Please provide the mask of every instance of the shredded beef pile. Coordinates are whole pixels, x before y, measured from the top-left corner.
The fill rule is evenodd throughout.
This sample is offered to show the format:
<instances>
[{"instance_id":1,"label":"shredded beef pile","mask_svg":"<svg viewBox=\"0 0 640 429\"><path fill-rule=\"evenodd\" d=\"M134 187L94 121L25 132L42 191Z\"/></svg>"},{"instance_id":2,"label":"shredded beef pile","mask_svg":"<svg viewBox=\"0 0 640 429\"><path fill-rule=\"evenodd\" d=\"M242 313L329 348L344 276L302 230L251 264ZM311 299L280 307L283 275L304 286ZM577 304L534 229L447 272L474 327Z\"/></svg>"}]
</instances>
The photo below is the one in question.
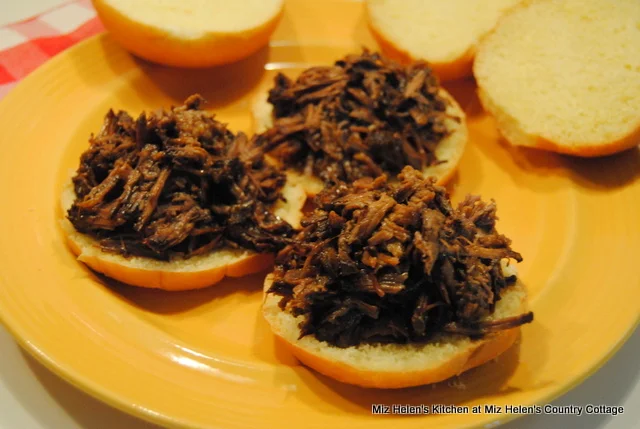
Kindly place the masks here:
<instances>
[{"instance_id":1,"label":"shredded beef pile","mask_svg":"<svg viewBox=\"0 0 640 429\"><path fill-rule=\"evenodd\" d=\"M284 163L319 177L326 183L334 184L344 181L350 182L363 177L376 177L384 173L398 174L406 164L418 169L438 163L434 152L436 145L449 133L445 122L447 103L439 94L439 85L429 66L421 61L405 67L366 50L360 55L350 55L329 67L315 67L305 70L294 82L282 74L277 75L274 88L270 91L268 100L273 106L274 125L259 138L270 154Z\"/></svg>"},{"instance_id":2,"label":"shredded beef pile","mask_svg":"<svg viewBox=\"0 0 640 429\"><path fill-rule=\"evenodd\" d=\"M304 315L300 336L313 335L318 339L340 347L346 347L366 342L388 342L403 343L426 340L439 331L475 336L510 328L532 321L532 313L495 321L482 320L492 313L503 289L516 281L515 276L504 278L500 261L507 257L521 262L521 255L510 248L510 240L495 231L496 207L494 202L486 203L470 195L456 208L452 207L445 190L409 166L402 170L397 184L388 184L385 177L360 179L351 186L341 185L326 189L316 197L316 210L303 220L303 229L295 240L278 253L271 292L282 296L280 307L296 316Z\"/></svg>"},{"instance_id":3,"label":"shredded beef pile","mask_svg":"<svg viewBox=\"0 0 640 429\"><path fill-rule=\"evenodd\" d=\"M293 232L291 226L275 216L267 209L282 196L280 192L286 177L265 163L263 150L241 133L235 136L221 123L199 108L204 99L194 94L181 107L140 116L135 120L125 112L107 114L101 132L90 139L90 148L82 154L80 166L72 179L77 197L67 216L77 230L98 238L104 249L126 255L137 255L167 260L175 256L189 257L220 247L240 247L262 252L276 251L284 246Z\"/></svg>"}]
</instances>

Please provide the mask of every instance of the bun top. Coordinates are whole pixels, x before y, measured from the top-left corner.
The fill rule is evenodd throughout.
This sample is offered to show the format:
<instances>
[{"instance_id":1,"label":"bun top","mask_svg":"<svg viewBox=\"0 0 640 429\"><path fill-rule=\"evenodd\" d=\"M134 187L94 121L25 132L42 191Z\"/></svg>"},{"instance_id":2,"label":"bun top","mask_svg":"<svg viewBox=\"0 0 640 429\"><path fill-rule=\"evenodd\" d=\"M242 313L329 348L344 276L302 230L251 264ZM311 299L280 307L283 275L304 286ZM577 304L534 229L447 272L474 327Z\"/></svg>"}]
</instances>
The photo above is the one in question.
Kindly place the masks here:
<instances>
[{"instance_id":1,"label":"bun top","mask_svg":"<svg viewBox=\"0 0 640 429\"><path fill-rule=\"evenodd\" d=\"M131 19L147 26L165 28L170 32L184 39L199 39L212 32L230 33L247 31L260 26L280 13L283 7L284 0L179 0L99 0L104 4L117 10Z\"/></svg>"},{"instance_id":2,"label":"bun top","mask_svg":"<svg viewBox=\"0 0 640 429\"><path fill-rule=\"evenodd\" d=\"M541 145L538 138L551 142L554 150L585 156L603 154L636 146L640 138L640 11L640 2L636 0L539 0L524 3L516 7L502 19L496 28L480 45L474 65L474 71L484 104L499 120L503 132L513 144L536 146ZM600 149L601 145L613 144L611 150ZM635 139L626 139L635 132Z\"/></svg>"},{"instance_id":3,"label":"bun top","mask_svg":"<svg viewBox=\"0 0 640 429\"><path fill-rule=\"evenodd\" d=\"M408 53L413 59L421 59L435 63L450 63L465 57L469 51L473 51L481 38L494 27L502 14L522 0L449 0L445 1L437 0L367 0L368 17L375 29L397 48Z\"/></svg>"}]
</instances>

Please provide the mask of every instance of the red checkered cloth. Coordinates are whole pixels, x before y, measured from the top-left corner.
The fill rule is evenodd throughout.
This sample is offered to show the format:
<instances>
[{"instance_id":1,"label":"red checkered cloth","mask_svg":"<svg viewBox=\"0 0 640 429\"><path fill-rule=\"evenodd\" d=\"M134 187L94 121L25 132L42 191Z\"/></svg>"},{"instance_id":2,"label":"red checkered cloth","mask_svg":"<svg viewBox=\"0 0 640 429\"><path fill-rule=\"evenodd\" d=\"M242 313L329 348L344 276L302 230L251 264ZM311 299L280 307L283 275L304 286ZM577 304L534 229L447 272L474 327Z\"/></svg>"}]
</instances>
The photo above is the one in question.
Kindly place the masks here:
<instances>
[{"instance_id":1,"label":"red checkered cloth","mask_svg":"<svg viewBox=\"0 0 640 429\"><path fill-rule=\"evenodd\" d=\"M16 83L53 56L84 39L105 30L97 17L90 0L76 0L62 5L35 17L16 23L11 24L0 28L0 100L6 95Z\"/></svg>"}]
</instances>

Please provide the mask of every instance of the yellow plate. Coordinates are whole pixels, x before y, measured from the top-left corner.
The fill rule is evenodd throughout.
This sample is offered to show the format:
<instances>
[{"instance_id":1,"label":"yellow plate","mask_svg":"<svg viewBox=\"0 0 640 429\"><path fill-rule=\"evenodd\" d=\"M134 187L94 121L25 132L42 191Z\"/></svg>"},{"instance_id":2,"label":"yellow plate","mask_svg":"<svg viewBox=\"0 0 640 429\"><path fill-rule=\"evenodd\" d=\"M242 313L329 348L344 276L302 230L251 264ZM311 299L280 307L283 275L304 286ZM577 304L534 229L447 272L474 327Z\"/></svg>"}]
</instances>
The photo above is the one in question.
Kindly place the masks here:
<instances>
[{"instance_id":1,"label":"yellow plate","mask_svg":"<svg viewBox=\"0 0 640 429\"><path fill-rule=\"evenodd\" d=\"M151 65L132 58L104 35L89 40L50 61L20 84L0 105L0 176L2 207L0 214L0 316L21 345L64 378L110 404L148 420L175 426L240 428L323 427L374 428L460 428L504 422L516 414L467 414L424 416L415 418L371 416L371 404L541 404L573 387L608 359L635 329L640 311L638 256L640 252L640 156L638 149L606 159L583 160L509 148L501 141L490 118L481 113L471 81L448 86L469 114L471 142L452 186L455 201L470 191L498 201L501 231L513 238L514 248L526 257L519 270L530 290L535 322L523 328L520 343L494 362L465 374L455 382L398 391L365 390L334 382L303 367L278 346L259 312L263 274L222 283L205 291L171 294L105 283L76 261L65 246L56 220L61 214L56 204L64 177L74 168L91 132L97 131L108 108L133 111L180 103L191 92L200 92L211 102L208 106L235 130L250 130L249 102L259 87L268 83L278 68L293 74L306 65L326 64L364 45L374 46L366 27L360 1L291 1L271 47L238 64L207 71L182 71Z\"/></svg>"}]
</instances>

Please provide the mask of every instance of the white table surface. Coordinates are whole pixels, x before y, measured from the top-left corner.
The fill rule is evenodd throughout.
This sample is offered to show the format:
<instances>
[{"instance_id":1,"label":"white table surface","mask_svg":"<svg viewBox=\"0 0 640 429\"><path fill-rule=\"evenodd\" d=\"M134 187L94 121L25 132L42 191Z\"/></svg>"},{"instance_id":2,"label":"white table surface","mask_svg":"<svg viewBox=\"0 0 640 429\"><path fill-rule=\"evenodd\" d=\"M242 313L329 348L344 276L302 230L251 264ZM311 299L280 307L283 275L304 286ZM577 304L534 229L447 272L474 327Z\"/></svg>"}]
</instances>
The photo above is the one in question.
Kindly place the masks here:
<instances>
[{"instance_id":1,"label":"white table surface","mask_svg":"<svg viewBox=\"0 0 640 429\"><path fill-rule=\"evenodd\" d=\"M19 348L4 328L0 327L0 429L138 429L155 427L107 406L71 386L50 372ZM502 426L506 429L562 428L567 429L617 429L640 428L640 332L636 331L632 337L615 356L594 375L579 386L552 403L556 405L576 405L597 404L620 405L625 407L624 414L615 417L603 416L528 416ZM35 15L66 1L64 0L0 0L0 26Z\"/></svg>"}]
</instances>

